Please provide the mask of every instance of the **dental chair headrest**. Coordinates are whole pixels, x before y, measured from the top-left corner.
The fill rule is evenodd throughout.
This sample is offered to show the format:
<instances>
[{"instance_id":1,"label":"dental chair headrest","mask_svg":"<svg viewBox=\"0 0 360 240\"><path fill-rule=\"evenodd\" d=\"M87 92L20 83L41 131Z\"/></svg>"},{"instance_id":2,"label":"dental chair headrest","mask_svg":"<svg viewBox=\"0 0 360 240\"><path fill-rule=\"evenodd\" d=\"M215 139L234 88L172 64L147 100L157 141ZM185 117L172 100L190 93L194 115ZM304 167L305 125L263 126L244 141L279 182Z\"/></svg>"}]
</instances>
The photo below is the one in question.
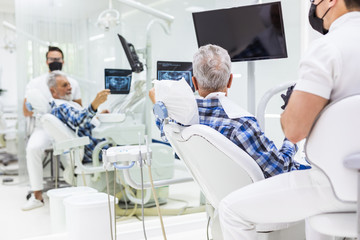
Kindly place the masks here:
<instances>
[{"instance_id":1,"label":"dental chair headrest","mask_svg":"<svg viewBox=\"0 0 360 240\"><path fill-rule=\"evenodd\" d=\"M50 112L49 98L47 100L39 89L29 89L26 95L27 95L26 99L28 103L30 103L31 106L34 111L38 113L42 114Z\"/></svg>"},{"instance_id":2,"label":"dental chair headrest","mask_svg":"<svg viewBox=\"0 0 360 240\"><path fill-rule=\"evenodd\" d=\"M168 80L160 80L162 81L154 80L155 94L155 98L156 102L161 102L166 106L167 112L168 117L184 125L191 125L199 123L199 117L198 108L194 94L191 88L185 80L183 77L180 81Z\"/></svg>"}]
</instances>

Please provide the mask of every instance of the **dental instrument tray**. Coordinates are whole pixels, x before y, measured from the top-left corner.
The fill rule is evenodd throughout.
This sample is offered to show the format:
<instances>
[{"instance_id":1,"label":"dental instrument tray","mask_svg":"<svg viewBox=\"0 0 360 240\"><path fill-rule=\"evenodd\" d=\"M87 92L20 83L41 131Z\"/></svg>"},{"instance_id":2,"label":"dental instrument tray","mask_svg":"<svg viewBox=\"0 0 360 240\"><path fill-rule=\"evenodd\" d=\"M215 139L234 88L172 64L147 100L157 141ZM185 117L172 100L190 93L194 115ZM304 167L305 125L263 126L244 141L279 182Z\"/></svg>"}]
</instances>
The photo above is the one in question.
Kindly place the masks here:
<instances>
[{"instance_id":1,"label":"dental instrument tray","mask_svg":"<svg viewBox=\"0 0 360 240\"><path fill-rule=\"evenodd\" d=\"M132 71L131 70L121 69L105 69L105 89L110 89L112 95L113 94L128 94L130 91L132 75Z\"/></svg>"},{"instance_id":2,"label":"dental instrument tray","mask_svg":"<svg viewBox=\"0 0 360 240\"><path fill-rule=\"evenodd\" d=\"M96 115L99 121L104 123L108 123L121 122L125 120L126 116L125 114L115 113L106 113L104 114L98 114Z\"/></svg>"}]
</instances>

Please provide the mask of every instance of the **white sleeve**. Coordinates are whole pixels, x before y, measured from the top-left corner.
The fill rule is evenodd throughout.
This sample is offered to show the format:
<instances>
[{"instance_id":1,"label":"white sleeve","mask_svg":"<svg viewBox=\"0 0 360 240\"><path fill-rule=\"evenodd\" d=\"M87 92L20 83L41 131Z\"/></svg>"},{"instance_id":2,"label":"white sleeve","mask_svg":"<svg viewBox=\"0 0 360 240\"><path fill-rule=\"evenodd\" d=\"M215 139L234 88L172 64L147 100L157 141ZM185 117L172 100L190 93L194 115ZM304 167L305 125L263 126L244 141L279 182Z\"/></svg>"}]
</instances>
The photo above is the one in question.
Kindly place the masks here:
<instances>
[{"instance_id":1,"label":"white sleeve","mask_svg":"<svg viewBox=\"0 0 360 240\"><path fill-rule=\"evenodd\" d=\"M319 41L316 41L310 48L300 63L299 74L299 79L296 85L294 90L298 90L310 93L322 97L326 99L330 99L330 95L335 83L334 80L339 74L341 56L338 49L334 45L326 43L323 38Z\"/></svg>"},{"instance_id":2,"label":"white sleeve","mask_svg":"<svg viewBox=\"0 0 360 240\"><path fill-rule=\"evenodd\" d=\"M44 96L48 98L50 93L50 91L47 86L46 81L46 75L41 75L37 77L30 80L26 86L25 93L25 98L29 97L28 96L28 92L32 90L33 89L39 89Z\"/></svg>"},{"instance_id":3,"label":"white sleeve","mask_svg":"<svg viewBox=\"0 0 360 240\"><path fill-rule=\"evenodd\" d=\"M28 94L31 88L32 90L34 88L33 84L34 86L34 80L36 79L31 79L27 84L25 90L25 98L29 97L28 96Z\"/></svg>"}]
</instances>

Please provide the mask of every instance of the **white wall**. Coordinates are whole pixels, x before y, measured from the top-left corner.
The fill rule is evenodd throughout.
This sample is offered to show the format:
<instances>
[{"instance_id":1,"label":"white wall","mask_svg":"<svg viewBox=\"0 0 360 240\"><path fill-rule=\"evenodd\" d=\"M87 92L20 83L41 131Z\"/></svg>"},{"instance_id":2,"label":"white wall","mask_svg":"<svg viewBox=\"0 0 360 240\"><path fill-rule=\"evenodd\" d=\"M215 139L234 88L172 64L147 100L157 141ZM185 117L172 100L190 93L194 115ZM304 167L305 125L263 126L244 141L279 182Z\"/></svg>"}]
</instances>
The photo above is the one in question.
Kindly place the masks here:
<instances>
[{"instance_id":1,"label":"white wall","mask_svg":"<svg viewBox=\"0 0 360 240\"><path fill-rule=\"evenodd\" d=\"M9 108L13 109L16 108L17 96L16 70L16 53L5 49L4 47L10 42L16 43L15 34L14 32L5 28L1 22L6 21L12 24L15 24L15 17L13 13L0 12L0 64L0 88L7 90L0 98L1 103L5 108Z\"/></svg>"}]
</instances>

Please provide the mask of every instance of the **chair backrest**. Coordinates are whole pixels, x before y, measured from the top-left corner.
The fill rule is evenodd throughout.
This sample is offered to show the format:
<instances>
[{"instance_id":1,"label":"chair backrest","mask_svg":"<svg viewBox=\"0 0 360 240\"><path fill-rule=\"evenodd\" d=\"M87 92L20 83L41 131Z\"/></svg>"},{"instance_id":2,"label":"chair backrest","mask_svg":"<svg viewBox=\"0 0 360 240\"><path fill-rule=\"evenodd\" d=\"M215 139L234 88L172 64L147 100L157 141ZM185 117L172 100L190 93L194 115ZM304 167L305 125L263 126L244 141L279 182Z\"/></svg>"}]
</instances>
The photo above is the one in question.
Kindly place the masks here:
<instances>
[{"instance_id":1,"label":"chair backrest","mask_svg":"<svg viewBox=\"0 0 360 240\"><path fill-rule=\"evenodd\" d=\"M306 155L309 161L314 165L320 168L328 177L333 187L335 194L340 200L353 202L357 201L357 171L344 167L344 160L351 155L360 153L360 144L359 140L360 132L360 95L353 95L330 104L322 111L314 125L307 139L305 147Z\"/></svg>"},{"instance_id":2,"label":"chair backrest","mask_svg":"<svg viewBox=\"0 0 360 240\"><path fill-rule=\"evenodd\" d=\"M206 198L215 209L218 208L220 200L231 192L248 184L264 179L263 173L260 168L252 158L244 151L220 133L208 126L198 124L187 127L182 127L176 124L169 123L164 126L164 132L171 145L177 154L184 162L196 182L197 182Z\"/></svg>"},{"instance_id":3,"label":"chair backrest","mask_svg":"<svg viewBox=\"0 0 360 240\"><path fill-rule=\"evenodd\" d=\"M77 137L74 131L73 131L62 122L55 116L51 114L45 114L41 116L40 120L43 127L48 134L57 142L68 140L72 138L76 138Z\"/></svg>"}]
</instances>

